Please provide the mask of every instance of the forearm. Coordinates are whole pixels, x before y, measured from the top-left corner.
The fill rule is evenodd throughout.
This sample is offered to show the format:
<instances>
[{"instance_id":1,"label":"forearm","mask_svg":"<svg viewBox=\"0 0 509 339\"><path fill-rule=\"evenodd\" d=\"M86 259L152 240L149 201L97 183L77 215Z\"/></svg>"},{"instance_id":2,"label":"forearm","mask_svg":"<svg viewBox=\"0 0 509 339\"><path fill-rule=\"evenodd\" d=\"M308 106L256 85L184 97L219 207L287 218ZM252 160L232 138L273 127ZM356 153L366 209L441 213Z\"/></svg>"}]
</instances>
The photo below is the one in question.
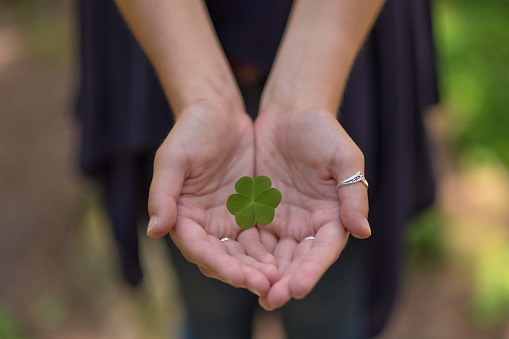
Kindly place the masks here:
<instances>
[{"instance_id":1,"label":"forearm","mask_svg":"<svg viewBox=\"0 0 509 339\"><path fill-rule=\"evenodd\" d=\"M242 101L233 76L218 41L203 1L199 0L114 0L134 34L154 66L175 114L177 117L185 108L197 103L232 110L242 109Z\"/></svg>"},{"instance_id":2,"label":"forearm","mask_svg":"<svg viewBox=\"0 0 509 339\"><path fill-rule=\"evenodd\" d=\"M324 109L332 113L336 114L346 82L355 59L383 4L384 0L296 0L287 27L262 99L261 112L265 112L274 108L279 111L300 108Z\"/></svg>"}]
</instances>

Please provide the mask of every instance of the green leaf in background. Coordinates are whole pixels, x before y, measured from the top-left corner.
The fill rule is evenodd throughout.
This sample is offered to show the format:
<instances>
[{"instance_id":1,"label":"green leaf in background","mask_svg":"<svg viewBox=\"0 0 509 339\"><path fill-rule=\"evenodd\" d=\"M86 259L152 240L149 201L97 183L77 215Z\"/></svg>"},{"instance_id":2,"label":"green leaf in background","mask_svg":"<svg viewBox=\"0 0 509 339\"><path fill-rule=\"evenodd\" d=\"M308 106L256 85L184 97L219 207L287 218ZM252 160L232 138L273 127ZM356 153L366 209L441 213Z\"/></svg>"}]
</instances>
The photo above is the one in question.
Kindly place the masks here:
<instances>
[{"instance_id":1,"label":"green leaf in background","mask_svg":"<svg viewBox=\"0 0 509 339\"><path fill-rule=\"evenodd\" d=\"M273 221L275 214L275 209L281 201L282 196L279 190L271 187L272 183L269 177L263 176L258 176L254 178L245 176L239 179L235 185L236 194L231 194L227 201L227 208L230 213L234 215L237 223L242 229L250 229L254 224L255 220L262 226L266 226Z\"/></svg>"}]
</instances>

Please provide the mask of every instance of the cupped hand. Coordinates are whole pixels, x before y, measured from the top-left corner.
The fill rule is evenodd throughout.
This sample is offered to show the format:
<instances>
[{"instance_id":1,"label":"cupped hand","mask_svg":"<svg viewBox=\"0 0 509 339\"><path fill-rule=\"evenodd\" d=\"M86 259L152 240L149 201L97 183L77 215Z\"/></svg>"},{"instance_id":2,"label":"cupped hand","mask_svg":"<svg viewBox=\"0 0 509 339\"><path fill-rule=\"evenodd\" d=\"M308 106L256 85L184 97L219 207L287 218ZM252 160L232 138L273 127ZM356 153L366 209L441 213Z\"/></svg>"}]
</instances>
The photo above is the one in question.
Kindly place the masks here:
<instances>
[{"instance_id":1,"label":"cupped hand","mask_svg":"<svg viewBox=\"0 0 509 339\"><path fill-rule=\"evenodd\" d=\"M157 151L154 164L154 173L149 196L149 213L151 218L149 223L148 236L159 237L169 233L187 260L196 264L205 275L218 279L237 287L244 287L259 295L263 295L267 293L271 284L280 278L276 259L262 246L257 228L244 231L236 225L234 218L226 209L226 200L233 190L236 182L242 176L254 176L254 141L252 120L244 113L229 113L210 107L200 106L188 108L179 117L171 132ZM233 240L220 242L225 237Z\"/></svg>"},{"instance_id":2,"label":"cupped hand","mask_svg":"<svg viewBox=\"0 0 509 339\"><path fill-rule=\"evenodd\" d=\"M277 209L274 221L268 226L259 228L262 242L277 259L281 277L270 289L267 295L260 297L260 305L269 310L282 306L292 298L302 298L309 293L329 267L337 260L347 241L349 233L359 238L367 238L371 233L367 219L368 209L367 189L361 182L337 188L338 182L347 179L359 171L364 172L364 159L362 153L338 122L334 115L320 110L298 112L273 112L260 115L255 123L256 157L256 175L266 175L272 179L273 186L282 192L282 202Z\"/></svg>"}]
</instances>

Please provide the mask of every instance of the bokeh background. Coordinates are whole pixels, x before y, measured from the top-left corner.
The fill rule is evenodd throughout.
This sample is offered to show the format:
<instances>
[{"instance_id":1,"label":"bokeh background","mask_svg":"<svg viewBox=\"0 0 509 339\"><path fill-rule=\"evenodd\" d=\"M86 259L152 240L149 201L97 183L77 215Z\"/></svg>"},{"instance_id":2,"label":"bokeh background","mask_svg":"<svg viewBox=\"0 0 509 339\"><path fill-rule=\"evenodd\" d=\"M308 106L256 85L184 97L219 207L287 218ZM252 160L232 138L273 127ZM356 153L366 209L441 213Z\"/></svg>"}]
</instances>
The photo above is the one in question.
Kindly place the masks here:
<instances>
[{"instance_id":1,"label":"bokeh background","mask_svg":"<svg viewBox=\"0 0 509 339\"><path fill-rule=\"evenodd\" d=\"M179 326L182 321L180 302L167 252L161 241L142 237L141 255L146 269L146 279L140 288L133 290L121 280L107 218L94 184L80 177L77 167L77 128L73 108L77 79L75 8L72 0L0 0L0 339L55 338L179 338ZM435 0L433 12L440 76L441 102L426 114L439 187L436 206L415 219L407 233L408 254L405 265L405 275L393 317L381 338L509 338L509 2L505 0ZM282 338L276 314L259 313L255 338Z\"/></svg>"}]
</instances>

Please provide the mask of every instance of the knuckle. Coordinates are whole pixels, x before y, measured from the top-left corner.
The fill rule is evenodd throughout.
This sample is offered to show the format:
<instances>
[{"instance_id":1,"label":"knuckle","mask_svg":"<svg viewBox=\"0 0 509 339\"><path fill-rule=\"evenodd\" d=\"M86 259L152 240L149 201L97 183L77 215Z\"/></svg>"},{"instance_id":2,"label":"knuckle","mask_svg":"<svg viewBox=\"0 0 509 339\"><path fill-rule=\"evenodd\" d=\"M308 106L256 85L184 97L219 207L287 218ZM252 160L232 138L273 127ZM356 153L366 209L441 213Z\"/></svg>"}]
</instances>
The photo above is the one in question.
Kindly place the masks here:
<instances>
[{"instance_id":1,"label":"knuckle","mask_svg":"<svg viewBox=\"0 0 509 339\"><path fill-rule=\"evenodd\" d=\"M361 150L357 145L354 145L350 151L350 152L348 155L351 160L357 162L362 163L364 166L365 159L364 154Z\"/></svg>"}]
</instances>

